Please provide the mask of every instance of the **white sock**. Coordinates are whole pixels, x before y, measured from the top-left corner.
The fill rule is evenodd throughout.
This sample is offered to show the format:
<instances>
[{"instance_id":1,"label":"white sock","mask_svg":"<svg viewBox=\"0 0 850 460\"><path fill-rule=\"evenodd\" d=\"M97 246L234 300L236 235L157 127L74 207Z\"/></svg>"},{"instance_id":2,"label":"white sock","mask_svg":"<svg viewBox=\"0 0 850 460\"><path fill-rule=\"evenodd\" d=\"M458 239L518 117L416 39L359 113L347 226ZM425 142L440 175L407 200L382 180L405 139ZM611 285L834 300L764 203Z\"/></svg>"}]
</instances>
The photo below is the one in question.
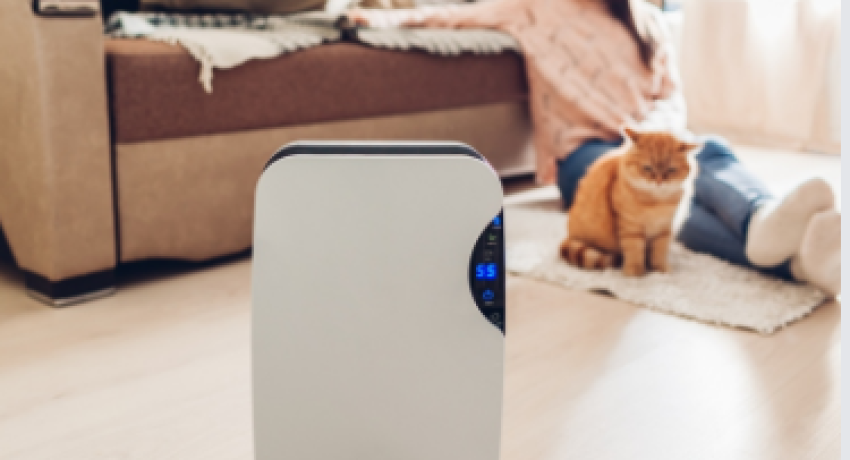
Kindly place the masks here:
<instances>
[{"instance_id":1,"label":"white sock","mask_svg":"<svg viewBox=\"0 0 850 460\"><path fill-rule=\"evenodd\" d=\"M816 214L809 222L798 253L791 261L791 271L797 279L808 282L833 296L837 296L841 291L841 216L838 212L831 210Z\"/></svg>"},{"instance_id":2,"label":"white sock","mask_svg":"<svg viewBox=\"0 0 850 460\"><path fill-rule=\"evenodd\" d=\"M774 267L791 258L801 246L805 231L813 215L833 208L835 200L831 187L821 178L812 178L801 184L781 199L769 201L754 213L750 221L745 250L748 258L754 265L765 267Z\"/></svg>"}]
</instances>

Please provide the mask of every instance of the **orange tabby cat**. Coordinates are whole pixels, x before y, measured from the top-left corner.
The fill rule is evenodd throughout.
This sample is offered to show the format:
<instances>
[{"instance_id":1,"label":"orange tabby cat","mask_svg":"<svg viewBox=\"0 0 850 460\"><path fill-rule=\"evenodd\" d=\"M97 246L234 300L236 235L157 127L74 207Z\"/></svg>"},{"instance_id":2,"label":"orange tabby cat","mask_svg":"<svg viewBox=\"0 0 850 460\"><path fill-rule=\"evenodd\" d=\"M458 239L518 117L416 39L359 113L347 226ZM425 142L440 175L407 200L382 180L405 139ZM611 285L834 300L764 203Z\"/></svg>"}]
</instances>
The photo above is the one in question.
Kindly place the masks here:
<instances>
[{"instance_id":1,"label":"orange tabby cat","mask_svg":"<svg viewBox=\"0 0 850 460\"><path fill-rule=\"evenodd\" d=\"M561 254L570 264L589 269L602 269L622 265L624 275L641 277L648 269L663 272L668 271L667 257L671 238L673 220L685 191L686 182L693 168L689 153L698 146L680 140L671 134L659 132L640 132L628 128L624 131L630 141L596 161L579 184L573 204L569 212L568 236L561 246Z\"/></svg>"}]
</instances>

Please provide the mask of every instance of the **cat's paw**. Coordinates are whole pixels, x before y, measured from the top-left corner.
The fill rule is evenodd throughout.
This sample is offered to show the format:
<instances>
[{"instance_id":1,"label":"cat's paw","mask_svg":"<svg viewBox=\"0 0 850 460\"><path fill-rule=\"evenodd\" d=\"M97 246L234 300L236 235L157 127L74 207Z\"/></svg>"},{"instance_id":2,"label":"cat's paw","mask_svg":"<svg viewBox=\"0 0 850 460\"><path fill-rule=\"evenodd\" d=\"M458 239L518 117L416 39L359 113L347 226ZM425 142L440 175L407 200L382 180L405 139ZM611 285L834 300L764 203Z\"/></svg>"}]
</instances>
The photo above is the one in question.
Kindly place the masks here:
<instances>
[{"instance_id":1,"label":"cat's paw","mask_svg":"<svg viewBox=\"0 0 850 460\"><path fill-rule=\"evenodd\" d=\"M563 259L568 262L570 261L570 250L571 242L569 239L565 239L561 244L560 249L560 254Z\"/></svg>"},{"instance_id":2,"label":"cat's paw","mask_svg":"<svg viewBox=\"0 0 850 460\"><path fill-rule=\"evenodd\" d=\"M622 271L625 276L636 277L644 276L646 273L646 267L642 264L625 264Z\"/></svg>"},{"instance_id":3,"label":"cat's paw","mask_svg":"<svg viewBox=\"0 0 850 460\"><path fill-rule=\"evenodd\" d=\"M670 271L668 262L666 260L664 261L657 261L653 262L652 266L652 270L662 273L669 273L669 270Z\"/></svg>"}]
</instances>

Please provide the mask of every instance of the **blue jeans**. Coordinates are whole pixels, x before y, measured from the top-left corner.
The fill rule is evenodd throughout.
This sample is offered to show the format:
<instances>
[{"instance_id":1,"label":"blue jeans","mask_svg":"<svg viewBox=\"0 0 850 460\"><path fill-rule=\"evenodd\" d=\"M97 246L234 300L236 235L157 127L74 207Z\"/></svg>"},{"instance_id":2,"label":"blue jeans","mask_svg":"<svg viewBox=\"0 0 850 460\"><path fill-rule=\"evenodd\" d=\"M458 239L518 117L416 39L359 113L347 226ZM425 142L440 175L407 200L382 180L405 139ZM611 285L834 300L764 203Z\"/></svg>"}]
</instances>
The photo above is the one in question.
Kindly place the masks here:
<instances>
[{"instance_id":1,"label":"blue jeans","mask_svg":"<svg viewBox=\"0 0 850 460\"><path fill-rule=\"evenodd\" d=\"M689 215L676 237L684 246L696 252L706 253L735 264L755 269L784 279L793 280L788 261L776 267L765 268L753 265L746 256L745 247L750 218L765 200L773 198L767 187L739 162L727 143L718 137L704 138L704 147L696 156L699 172L694 185L694 194ZM579 182L597 159L609 151L622 145L622 141L590 140L558 163L558 185L567 210L571 207Z\"/></svg>"}]
</instances>

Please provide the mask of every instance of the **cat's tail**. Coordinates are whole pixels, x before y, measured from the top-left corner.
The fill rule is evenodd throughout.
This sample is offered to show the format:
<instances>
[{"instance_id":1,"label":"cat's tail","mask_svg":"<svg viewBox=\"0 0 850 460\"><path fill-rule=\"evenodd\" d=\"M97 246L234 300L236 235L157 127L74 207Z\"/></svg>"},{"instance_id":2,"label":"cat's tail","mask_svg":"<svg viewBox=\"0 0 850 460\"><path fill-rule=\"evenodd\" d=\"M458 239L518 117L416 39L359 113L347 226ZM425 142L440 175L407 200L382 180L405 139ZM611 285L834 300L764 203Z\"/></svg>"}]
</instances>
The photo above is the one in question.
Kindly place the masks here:
<instances>
[{"instance_id":1,"label":"cat's tail","mask_svg":"<svg viewBox=\"0 0 850 460\"><path fill-rule=\"evenodd\" d=\"M617 267L617 257L613 254L603 252L579 240L567 238L562 244L560 250L561 256L569 263L580 268L587 269L596 269L600 270Z\"/></svg>"}]
</instances>

